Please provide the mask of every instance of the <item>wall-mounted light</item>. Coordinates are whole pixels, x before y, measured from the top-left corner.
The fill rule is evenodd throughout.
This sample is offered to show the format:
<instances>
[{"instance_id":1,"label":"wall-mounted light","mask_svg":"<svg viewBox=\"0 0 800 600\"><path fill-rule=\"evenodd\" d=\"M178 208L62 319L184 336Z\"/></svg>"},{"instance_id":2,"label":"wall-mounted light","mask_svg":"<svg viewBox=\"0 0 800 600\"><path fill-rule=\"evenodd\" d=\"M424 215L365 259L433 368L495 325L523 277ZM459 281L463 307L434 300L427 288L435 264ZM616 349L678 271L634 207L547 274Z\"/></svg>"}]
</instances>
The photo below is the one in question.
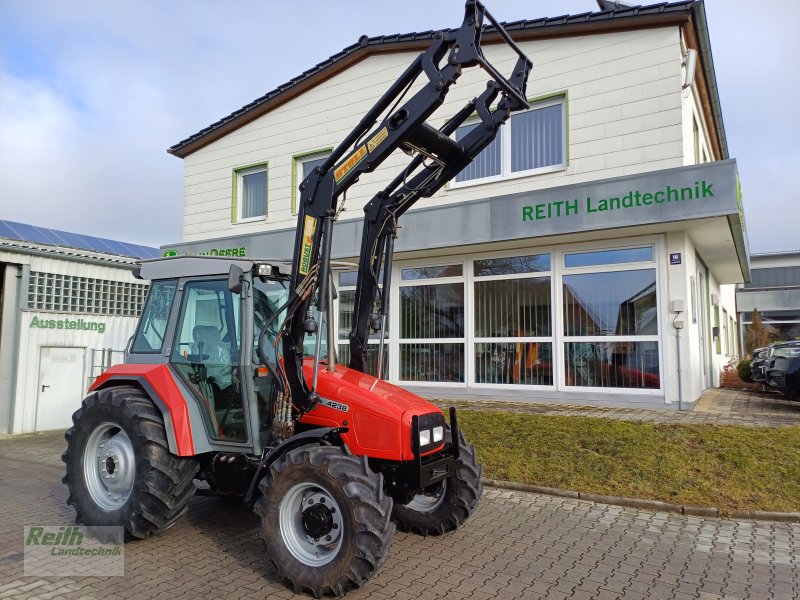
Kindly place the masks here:
<instances>
[{"instance_id":1,"label":"wall-mounted light","mask_svg":"<svg viewBox=\"0 0 800 600\"><path fill-rule=\"evenodd\" d=\"M693 49L687 49L682 66L685 67L683 84L682 85L682 90L689 88L693 83L695 75L697 56L697 51Z\"/></svg>"}]
</instances>

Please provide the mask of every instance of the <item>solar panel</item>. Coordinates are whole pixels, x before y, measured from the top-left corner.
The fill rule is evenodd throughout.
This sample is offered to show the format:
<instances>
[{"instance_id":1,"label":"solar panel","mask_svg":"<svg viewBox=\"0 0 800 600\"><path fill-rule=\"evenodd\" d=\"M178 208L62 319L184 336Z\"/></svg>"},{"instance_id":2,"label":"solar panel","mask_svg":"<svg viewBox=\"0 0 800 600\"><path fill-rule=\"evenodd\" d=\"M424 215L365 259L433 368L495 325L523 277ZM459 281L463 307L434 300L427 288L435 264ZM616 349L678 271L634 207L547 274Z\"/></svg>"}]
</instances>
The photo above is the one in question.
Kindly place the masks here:
<instances>
[{"instance_id":1,"label":"solar panel","mask_svg":"<svg viewBox=\"0 0 800 600\"><path fill-rule=\"evenodd\" d=\"M108 254L144 259L153 258L160 256L160 249L108 239L40 227L16 222L0 220L0 238L87 250Z\"/></svg>"}]
</instances>

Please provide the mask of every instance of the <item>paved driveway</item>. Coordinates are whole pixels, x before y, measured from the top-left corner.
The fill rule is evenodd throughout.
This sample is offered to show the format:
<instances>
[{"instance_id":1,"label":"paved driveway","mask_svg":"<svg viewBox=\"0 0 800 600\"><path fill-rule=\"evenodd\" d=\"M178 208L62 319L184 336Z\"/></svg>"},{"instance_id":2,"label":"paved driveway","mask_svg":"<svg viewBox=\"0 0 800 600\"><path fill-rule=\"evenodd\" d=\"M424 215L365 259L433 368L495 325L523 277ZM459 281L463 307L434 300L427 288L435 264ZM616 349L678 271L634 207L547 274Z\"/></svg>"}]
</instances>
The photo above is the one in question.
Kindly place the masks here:
<instances>
[{"instance_id":1,"label":"paved driveway","mask_svg":"<svg viewBox=\"0 0 800 600\"><path fill-rule=\"evenodd\" d=\"M397 533L390 557L380 574L363 588L346 596L350 599L583 598L596 600L620 598L800 598L800 525L707 519L624 508L531 494L488 489L475 516L462 530L435 539ZM162 536L125 545L125 577L41 579L22 577L23 525L71 525L75 513L65 505L66 491L61 483L63 438L59 433L0 440L0 598L208 598L300 598L274 579L274 571L267 566L256 533L257 519L253 514L228 500L196 497L187 516Z\"/></svg>"}]
</instances>

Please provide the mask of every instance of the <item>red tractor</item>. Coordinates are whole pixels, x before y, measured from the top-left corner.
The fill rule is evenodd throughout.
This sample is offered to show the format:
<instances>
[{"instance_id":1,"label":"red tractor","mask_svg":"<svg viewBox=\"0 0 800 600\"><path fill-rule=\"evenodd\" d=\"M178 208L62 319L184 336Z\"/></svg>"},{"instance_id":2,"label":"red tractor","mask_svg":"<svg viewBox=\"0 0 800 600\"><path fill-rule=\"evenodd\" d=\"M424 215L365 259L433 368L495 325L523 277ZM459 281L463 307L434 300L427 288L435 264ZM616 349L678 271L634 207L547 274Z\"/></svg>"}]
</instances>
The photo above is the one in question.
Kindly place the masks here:
<instances>
[{"instance_id":1,"label":"red tractor","mask_svg":"<svg viewBox=\"0 0 800 600\"><path fill-rule=\"evenodd\" d=\"M474 511L481 495L481 465L458 429L455 410L449 410L449 425L437 406L380 378L383 348L377 378L364 373L369 329L383 333L387 316L393 249L398 219L418 198L429 197L470 163L493 139L512 111L529 107L524 94L531 63L479 1L468 0L462 27L434 34L431 45L405 71L328 159L303 181L293 260L181 257L142 262L137 276L151 281L149 294L124 364L110 368L95 381L66 434L66 482L80 524L123 527L130 537L144 538L170 527L185 511L200 479L203 493L239 496L258 513L268 558L297 591L338 596L370 579L385 562L396 523L402 530L435 535L458 528ZM333 298L331 244L338 198L364 173L374 170L398 147L413 157L402 173L366 205L348 366L337 365L330 309ZM491 76L484 91L438 129L426 124L464 68L481 66ZM480 46L482 34L505 41L519 57L508 80L484 59ZM480 123L458 142L452 139L455 129L476 113ZM420 74L428 79L406 102L402 101Z\"/></svg>"}]
</instances>

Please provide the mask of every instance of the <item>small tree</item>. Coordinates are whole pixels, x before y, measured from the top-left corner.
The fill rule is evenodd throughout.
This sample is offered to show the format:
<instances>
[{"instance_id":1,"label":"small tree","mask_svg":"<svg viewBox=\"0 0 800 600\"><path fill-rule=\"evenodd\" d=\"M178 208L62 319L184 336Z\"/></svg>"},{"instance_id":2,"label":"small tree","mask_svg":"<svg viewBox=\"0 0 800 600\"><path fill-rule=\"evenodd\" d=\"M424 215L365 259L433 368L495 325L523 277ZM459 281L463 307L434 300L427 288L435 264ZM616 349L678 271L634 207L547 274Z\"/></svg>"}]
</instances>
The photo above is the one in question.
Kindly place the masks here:
<instances>
[{"instance_id":1,"label":"small tree","mask_svg":"<svg viewBox=\"0 0 800 600\"><path fill-rule=\"evenodd\" d=\"M769 332L763 323L758 309L753 309L752 322L747 328L746 339L746 350L751 356L755 349L767 346L769 343Z\"/></svg>"}]
</instances>

